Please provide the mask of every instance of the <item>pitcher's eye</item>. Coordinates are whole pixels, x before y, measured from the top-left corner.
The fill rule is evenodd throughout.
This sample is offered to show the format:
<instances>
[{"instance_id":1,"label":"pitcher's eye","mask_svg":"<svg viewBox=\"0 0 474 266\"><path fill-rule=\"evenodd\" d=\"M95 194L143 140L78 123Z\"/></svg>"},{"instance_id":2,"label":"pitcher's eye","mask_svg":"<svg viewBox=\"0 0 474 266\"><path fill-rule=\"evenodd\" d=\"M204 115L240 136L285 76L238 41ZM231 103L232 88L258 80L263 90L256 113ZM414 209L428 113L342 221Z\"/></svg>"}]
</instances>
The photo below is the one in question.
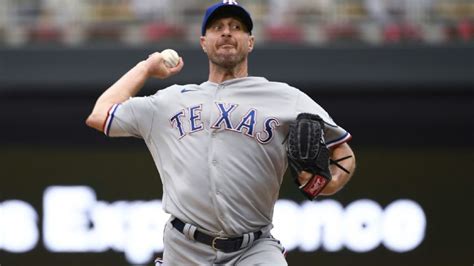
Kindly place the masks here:
<instances>
[{"instance_id":1,"label":"pitcher's eye","mask_svg":"<svg viewBox=\"0 0 474 266\"><path fill-rule=\"evenodd\" d=\"M235 24L237 25L232 25L232 29L235 30L240 30L241 29L240 25L239 25Z\"/></svg>"}]
</instances>

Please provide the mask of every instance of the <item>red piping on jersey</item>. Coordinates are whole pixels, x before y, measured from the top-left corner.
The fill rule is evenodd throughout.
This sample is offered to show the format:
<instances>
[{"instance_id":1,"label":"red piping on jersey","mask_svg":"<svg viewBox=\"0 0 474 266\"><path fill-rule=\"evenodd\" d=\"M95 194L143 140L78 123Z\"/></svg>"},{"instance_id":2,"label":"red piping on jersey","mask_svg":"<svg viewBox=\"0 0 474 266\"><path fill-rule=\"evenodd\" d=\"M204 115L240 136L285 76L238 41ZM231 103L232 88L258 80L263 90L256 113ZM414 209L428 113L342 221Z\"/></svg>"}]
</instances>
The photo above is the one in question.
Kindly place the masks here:
<instances>
[{"instance_id":1,"label":"red piping on jersey","mask_svg":"<svg viewBox=\"0 0 474 266\"><path fill-rule=\"evenodd\" d=\"M107 115L103 123L102 130L106 135L106 127L107 121L110 115L111 110L112 110L115 105L114 103L109 109L107 112Z\"/></svg>"},{"instance_id":2,"label":"red piping on jersey","mask_svg":"<svg viewBox=\"0 0 474 266\"><path fill-rule=\"evenodd\" d=\"M352 138L352 136L349 132L347 137L342 139L341 142L336 142L333 144L327 147L330 148L332 149L337 147L344 143L349 142Z\"/></svg>"}]
</instances>

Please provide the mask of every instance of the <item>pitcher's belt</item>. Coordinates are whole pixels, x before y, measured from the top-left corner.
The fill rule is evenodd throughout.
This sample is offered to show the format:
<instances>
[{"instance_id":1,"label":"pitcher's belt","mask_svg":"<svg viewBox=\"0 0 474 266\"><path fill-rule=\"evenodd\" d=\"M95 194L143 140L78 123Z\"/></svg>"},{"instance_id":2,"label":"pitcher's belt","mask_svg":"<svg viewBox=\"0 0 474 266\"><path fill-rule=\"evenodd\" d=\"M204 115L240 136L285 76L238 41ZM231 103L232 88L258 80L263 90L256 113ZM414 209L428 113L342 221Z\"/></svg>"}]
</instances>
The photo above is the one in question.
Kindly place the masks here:
<instances>
[{"instance_id":1,"label":"pitcher's belt","mask_svg":"<svg viewBox=\"0 0 474 266\"><path fill-rule=\"evenodd\" d=\"M247 240L247 245L241 246L244 240L244 236L238 237L227 238L216 236L218 237L211 236L204 233L198 230L195 230L194 239L199 242L210 246L215 249L228 253L233 252L245 247L252 242L258 239L262 235L261 231L250 233L248 235L253 236L251 241ZM186 223L175 217L171 222L174 228L175 228L180 232L184 234L184 230Z\"/></svg>"}]
</instances>

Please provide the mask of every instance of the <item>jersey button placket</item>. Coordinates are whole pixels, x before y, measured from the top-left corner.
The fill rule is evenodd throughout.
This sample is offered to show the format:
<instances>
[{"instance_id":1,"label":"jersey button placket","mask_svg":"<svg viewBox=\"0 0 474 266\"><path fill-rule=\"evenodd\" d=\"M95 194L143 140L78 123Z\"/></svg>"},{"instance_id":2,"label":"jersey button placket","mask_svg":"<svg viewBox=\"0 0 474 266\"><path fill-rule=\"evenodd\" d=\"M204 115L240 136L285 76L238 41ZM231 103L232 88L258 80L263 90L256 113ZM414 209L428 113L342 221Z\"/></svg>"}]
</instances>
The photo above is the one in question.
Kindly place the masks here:
<instances>
[{"instance_id":1,"label":"jersey button placket","mask_svg":"<svg viewBox=\"0 0 474 266\"><path fill-rule=\"evenodd\" d=\"M219 151L218 145L219 141L218 135L219 129L210 129L212 130L210 135L211 139L211 146L209 150L210 162L211 167L210 171L211 175L210 176L212 184L212 197L215 204L215 210L216 216L221 223L225 223L225 212L224 208L221 204L222 198L222 192L220 189L220 185L219 178L220 174L219 167L220 162L218 161ZM218 84L215 92L214 101L221 102L221 91L224 87L224 85ZM215 117L211 117L211 121L215 121L217 119L218 113L215 113Z\"/></svg>"}]
</instances>

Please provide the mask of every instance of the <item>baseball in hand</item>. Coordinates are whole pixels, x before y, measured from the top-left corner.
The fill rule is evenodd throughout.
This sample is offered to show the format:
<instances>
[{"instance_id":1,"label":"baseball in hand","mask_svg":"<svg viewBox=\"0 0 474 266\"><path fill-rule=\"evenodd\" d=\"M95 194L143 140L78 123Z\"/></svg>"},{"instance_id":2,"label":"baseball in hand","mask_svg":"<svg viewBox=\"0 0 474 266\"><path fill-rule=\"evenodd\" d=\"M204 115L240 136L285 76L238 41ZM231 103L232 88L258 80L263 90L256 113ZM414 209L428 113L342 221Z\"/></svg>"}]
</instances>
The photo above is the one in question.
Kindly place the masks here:
<instances>
[{"instance_id":1,"label":"baseball in hand","mask_svg":"<svg viewBox=\"0 0 474 266\"><path fill-rule=\"evenodd\" d=\"M161 52L165 65L169 68L172 68L176 66L179 62L179 56L177 52L175 50L171 49L166 49Z\"/></svg>"}]
</instances>

